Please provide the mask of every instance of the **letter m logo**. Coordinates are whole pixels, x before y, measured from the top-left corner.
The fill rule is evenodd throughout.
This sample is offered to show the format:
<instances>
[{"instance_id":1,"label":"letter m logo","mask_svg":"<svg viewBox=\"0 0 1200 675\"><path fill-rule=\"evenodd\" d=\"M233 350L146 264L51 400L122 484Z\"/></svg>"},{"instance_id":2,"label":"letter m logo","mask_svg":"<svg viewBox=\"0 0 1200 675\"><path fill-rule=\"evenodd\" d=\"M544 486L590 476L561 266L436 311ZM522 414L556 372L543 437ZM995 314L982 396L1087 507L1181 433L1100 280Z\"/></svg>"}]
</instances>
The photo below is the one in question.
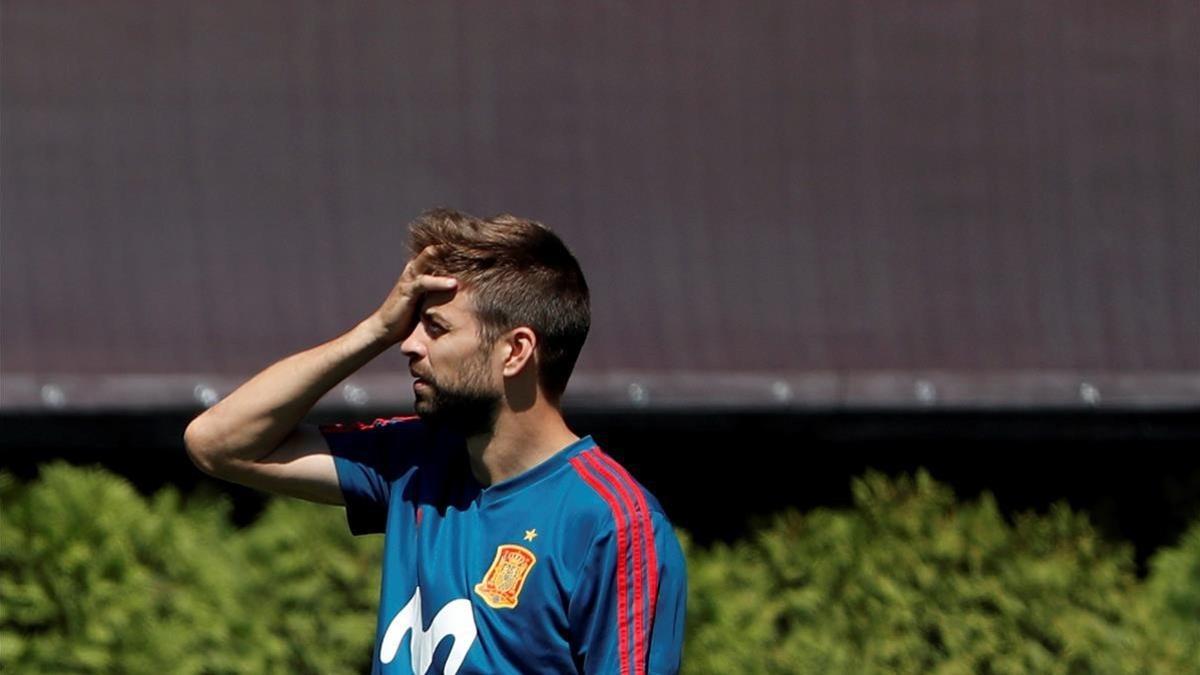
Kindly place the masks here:
<instances>
[{"instance_id":1,"label":"letter m logo","mask_svg":"<svg viewBox=\"0 0 1200 675\"><path fill-rule=\"evenodd\" d=\"M455 675L478 634L469 599L461 598L447 603L434 617L428 629L424 629L421 605L421 593L418 585L410 601L395 616L390 622L382 640L379 657L383 664L392 663L409 632L412 636L410 647L412 672L416 675L425 675L432 664L433 656L440 642L447 637L452 637L454 641L443 671L445 675Z\"/></svg>"}]
</instances>

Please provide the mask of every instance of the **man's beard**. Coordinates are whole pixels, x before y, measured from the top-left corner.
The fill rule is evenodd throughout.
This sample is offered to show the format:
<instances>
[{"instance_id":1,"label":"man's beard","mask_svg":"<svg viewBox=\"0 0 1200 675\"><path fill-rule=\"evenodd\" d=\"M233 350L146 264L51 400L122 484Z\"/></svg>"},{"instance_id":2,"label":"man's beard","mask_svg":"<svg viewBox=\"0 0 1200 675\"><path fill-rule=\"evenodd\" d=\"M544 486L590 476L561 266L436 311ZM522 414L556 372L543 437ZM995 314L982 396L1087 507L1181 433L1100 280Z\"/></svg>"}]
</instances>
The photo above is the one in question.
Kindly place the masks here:
<instances>
[{"instance_id":1,"label":"man's beard","mask_svg":"<svg viewBox=\"0 0 1200 675\"><path fill-rule=\"evenodd\" d=\"M418 395L414 409L424 422L434 427L452 430L466 436L492 432L500 408L501 396L498 392L489 391L485 384L486 378L486 365L478 369L468 368L465 372L464 383L456 386L445 386L429 378L422 378L432 391L423 398Z\"/></svg>"},{"instance_id":2,"label":"man's beard","mask_svg":"<svg viewBox=\"0 0 1200 675\"><path fill-rule=\"evenodd\" d=\"M468 436L491 432L496 420L501 398L496 393L479 390L447 390L430 382L434 393L427 399L417 401L416 410L421 419L432 427L449 429Z\"/></svg>"}]
</instances>

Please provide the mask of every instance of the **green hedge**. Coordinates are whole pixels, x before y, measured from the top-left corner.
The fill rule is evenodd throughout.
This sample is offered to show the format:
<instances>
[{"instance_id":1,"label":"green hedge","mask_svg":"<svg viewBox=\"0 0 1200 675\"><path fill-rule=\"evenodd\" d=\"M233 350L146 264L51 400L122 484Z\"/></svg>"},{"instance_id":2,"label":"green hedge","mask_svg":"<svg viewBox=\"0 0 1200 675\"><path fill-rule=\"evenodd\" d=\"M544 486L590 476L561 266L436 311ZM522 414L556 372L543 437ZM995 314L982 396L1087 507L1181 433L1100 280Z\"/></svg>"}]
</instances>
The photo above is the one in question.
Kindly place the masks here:
<instances>
[{"instance_id":1,"label":"green hedge","mask_svg":"<svg viewBox=\"0 0 1200 675\"><path fill-rule=\"evenodd\" d=\"M1102 541L1084 515L1058 504L1045 515L1024 514L1007 523L989 494L972 503L958 503L950 491L921 473L914 478L889 479L875 473L853 482L854 509L782 514L742 543L692 553L687 669L697 673L1163 673L1198 672L1200 634L1200 527L1194 527L1180 548L1163 550L1154 560L1153 575L1144 585L1135 578L1131 547Z\"/></svg>"},{"instance_id":2,"label":"green hedge","mask_svg":"<svg viewBox=\"0 0 1200 675\"><path fill-rule=\"evenodd\" d=\"M874 473L853 482L854 507L781 514L735 545L701 549L680 532L688 553L690 587L686 673L1200 673L1200 526L1154 557L1146 581L1135 578L1130 547L1101 540L1084 515L1062 506L1006 521L990 497L961 503L924 473L892 480ZM102 470L50 465L35 482L21 484L0 473L0 668L13 673L356 673L368 668L378 592L381 538L351 538L340 510L289 500L274 500L255 524L238 530L230 525L227 503L210 495L184 500L170 488L144 499L123 480Z\"/></svg>"},{"instance_id":3,"label":"green hedge","mask_svg":"<svg viewBox=\"0 0 1200 675\"><path fill-rule=\"evenodd\" d=\"M39 481L23 486L0 475L0 671L19 673L359 673L368 665L373 640L381 554L378 539L349 537L341 510L288 500L275 500L253 526L238 531L231 526L226 502L211 498L184 504L175 490L163 490L150 500L143 499L124 480L103 471L56 465L45 468Z\"/></svg>"}]
</instances>

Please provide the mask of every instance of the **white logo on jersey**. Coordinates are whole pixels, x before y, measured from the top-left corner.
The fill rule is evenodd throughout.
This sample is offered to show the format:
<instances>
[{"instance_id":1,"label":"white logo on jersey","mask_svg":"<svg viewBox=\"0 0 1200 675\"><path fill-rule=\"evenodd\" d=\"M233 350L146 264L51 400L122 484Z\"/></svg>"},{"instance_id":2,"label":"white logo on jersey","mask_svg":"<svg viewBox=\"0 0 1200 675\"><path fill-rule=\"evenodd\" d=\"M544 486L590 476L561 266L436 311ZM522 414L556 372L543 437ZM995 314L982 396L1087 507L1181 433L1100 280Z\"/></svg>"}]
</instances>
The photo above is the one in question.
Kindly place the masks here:
<instances>
[{"instance_id":1,"label":"white logo on jersey","mask_svg":"<svg viewBox=\"0 0 1200 675\"><path fill-rule=\"evenodd\" d=\"M435 616L428 630L423 629L421 602L421 592L418 586L409 602L393 618L384 635L380 649L380 659L383 664L388 664L394 659L406 635L411 631L412 637L410 646L412 671L417 675L424 675L432 663L434 652L444 637L454 637L454 644L444 666L444 675L455 675L477 635L471 603L468 599L460 598L447 603Z\"/></svg>"}]
</instances>

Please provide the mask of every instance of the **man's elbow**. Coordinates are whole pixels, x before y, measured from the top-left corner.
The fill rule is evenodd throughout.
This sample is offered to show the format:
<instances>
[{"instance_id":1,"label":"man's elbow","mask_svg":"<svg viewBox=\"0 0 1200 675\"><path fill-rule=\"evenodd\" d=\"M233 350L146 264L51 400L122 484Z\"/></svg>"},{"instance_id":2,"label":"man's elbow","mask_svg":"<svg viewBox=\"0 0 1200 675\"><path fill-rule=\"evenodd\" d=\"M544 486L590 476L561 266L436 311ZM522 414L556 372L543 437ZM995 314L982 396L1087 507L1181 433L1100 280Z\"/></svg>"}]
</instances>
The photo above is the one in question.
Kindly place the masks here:
<instances>
[{"instance_id":1,"label":"man's elbow","mask_svg":"<svg viewBox=\"0 0 1200 675\"><path fill-rule=\"evenodd\" d=\"M196 467L206 474L219 477L220 468L216 459L212 434L207 428L202 415L192 421L185 430L183 437L184 445L189 458Z\"/></svg>"}]
</instances>

